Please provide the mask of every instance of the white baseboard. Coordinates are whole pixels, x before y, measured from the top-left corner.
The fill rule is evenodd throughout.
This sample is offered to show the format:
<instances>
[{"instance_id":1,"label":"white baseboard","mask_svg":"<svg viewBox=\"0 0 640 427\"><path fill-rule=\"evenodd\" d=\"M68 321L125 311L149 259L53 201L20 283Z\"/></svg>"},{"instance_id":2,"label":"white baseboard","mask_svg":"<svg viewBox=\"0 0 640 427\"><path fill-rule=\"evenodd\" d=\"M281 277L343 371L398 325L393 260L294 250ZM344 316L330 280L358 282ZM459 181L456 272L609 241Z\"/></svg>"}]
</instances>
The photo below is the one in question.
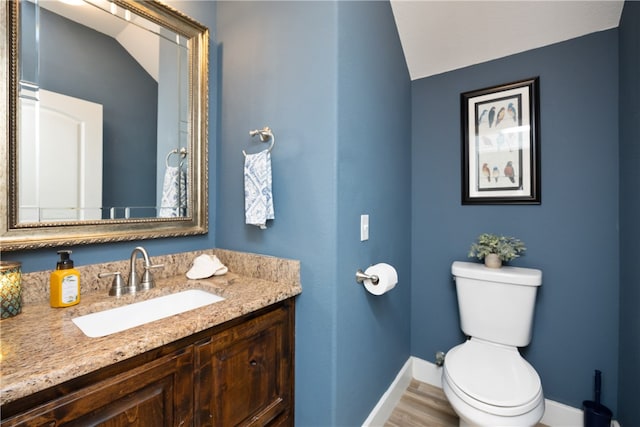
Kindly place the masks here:
<instances>
[{"instance_id":1,"label":"white baseboard","mask_svg":"<svg viewBox=\"0 0 640 427\"><path fill-rule=\"evenodd\" d=\"M553 427L579 427L583 426L583 410L578 408L572 407L549 399L545 399L545 412L540 422L543 424ZM616 420L612 420L611 427L620 427L620 424Z\"/></svg>"},{"instance_id":2,"label":"white baseboard","mask_svg":"<svg viewBox=\"0 0 640 427\"><path fill-rule=\"evenodd\" d=\"M408 359L412 361L412 368L413 378L419 381L442 388L442 367L439 367L433 363L424 360L413 356Z\"/></svg>"},{"instance_id":3,"label":"white baseboard","mask_svg":"<svg viewBox=\"0 0 640 427\"><path fill-rule=\"evenodd\" d=\"M362 427L374 427L383 426L409 384L412 378L442 388L441 380L442 368L432 363L413 356L410 356L387 391L383 395L365 421ZM547 399L545 399L545 411L541 423L553 427L583 427L583 410ZM620 427L619 423L614 420L610 427Z\"/></svg>"},{"instance_id":4,"label":"white baseboard","mask_svg":"<svg viewBox=\"0 0 640 427\"><path fill-rule=\"evenodd\" d=\"M370 414L364 422L362 427L372 427L383 426L391 414L393 410L399 401L402 395L409 385L412 378L412 358L410 357L404 365L390 386L378 402Z\"/></svg>"}]
</instances>

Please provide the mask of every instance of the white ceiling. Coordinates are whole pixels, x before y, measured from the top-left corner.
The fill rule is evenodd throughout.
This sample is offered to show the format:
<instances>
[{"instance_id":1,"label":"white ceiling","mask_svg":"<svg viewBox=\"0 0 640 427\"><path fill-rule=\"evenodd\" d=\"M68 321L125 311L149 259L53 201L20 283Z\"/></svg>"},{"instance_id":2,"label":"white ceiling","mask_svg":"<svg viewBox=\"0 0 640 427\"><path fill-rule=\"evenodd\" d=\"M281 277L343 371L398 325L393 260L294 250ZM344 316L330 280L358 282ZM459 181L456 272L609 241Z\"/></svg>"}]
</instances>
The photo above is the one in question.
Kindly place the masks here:
<instances>
[{"instance_id":1,"label":"white ceiling","mask_svg":"<svg viewBox=\"0 0 640 427\"><path fill-rule=\"evenodd\" d=\"M623 6L625 0L390 0L391 5L410 75L413 80L480 63L618 26ZM126 47L130 48L133 44L128 41L151 35L139 30L127 39L123 28L132 26L122 19L118 30L104 30L93 21L90 26L115 37ZM40 0L41 5L52 9L66 7L62 14L80 22L75 16L78 6L68 6L58 1ZM152 76L157 77L157 61L150 59L141 62ZM147 47L132 53L138 60L154 56L145 55L152 44L144 43ZM98 3L108 3L104 0L92 0Z\"/></svg>"},{"instance_id":2,"label":"white ceiling","mask_svg":"<svg viewBox=\"0 0 640 427\"><path fill-rule=\"evenodd\" d=\"M457 0L390 0L411 79L417 79L480 63L618 26L623 6L624 0L573 0L569 1L547 0L530 1L524 0L493 1L479 0L461 1Z\"/></svg>"}]
</instances>

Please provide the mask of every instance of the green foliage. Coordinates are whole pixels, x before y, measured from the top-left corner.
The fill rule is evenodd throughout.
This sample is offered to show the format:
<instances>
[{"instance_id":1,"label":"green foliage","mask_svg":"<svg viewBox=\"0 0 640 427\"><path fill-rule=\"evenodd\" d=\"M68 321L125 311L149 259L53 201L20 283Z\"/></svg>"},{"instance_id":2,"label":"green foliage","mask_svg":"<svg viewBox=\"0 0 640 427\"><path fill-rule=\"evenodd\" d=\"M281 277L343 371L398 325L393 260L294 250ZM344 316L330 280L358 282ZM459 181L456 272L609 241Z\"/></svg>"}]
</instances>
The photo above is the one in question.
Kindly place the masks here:
<instances>
[{"instance_id":1,"label":"green foliage","mask_svg":"<svg viewBox=\"0 0 640 427\"><path fill-rule=\"evenodd\" d=\"M482 261L488 254L497 254L502 261L509 261L518 257L526 251L526 247L522 241L513 237L495 235L495 234L484 233L477 237L476 242L472 244L469 252L468 257L475 257Z\"/></svg>"}]
</instances>

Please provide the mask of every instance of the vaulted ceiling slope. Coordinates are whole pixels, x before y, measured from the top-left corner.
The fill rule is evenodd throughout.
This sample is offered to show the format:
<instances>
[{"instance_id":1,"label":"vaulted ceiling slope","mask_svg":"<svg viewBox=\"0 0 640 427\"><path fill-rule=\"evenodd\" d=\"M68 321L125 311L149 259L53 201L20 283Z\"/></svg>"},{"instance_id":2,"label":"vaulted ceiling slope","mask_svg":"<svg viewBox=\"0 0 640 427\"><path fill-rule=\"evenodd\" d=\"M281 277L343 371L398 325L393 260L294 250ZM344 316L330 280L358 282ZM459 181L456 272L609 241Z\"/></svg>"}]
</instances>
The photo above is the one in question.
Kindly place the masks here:
<instances>
[{"instance_id":1,"label":"vaulted ceiling slope","mask_svg":"<svg viewBox=\"0 0 640 427\"><path fill-rule=\"evenodd\" d=\"M574 0L568 1L546 0L533 1L519 0L498 1L418 0L390 0L411 79L415 80L578 37L588 34L618 27L624 0Z\"/></svg>"}]
</instances>

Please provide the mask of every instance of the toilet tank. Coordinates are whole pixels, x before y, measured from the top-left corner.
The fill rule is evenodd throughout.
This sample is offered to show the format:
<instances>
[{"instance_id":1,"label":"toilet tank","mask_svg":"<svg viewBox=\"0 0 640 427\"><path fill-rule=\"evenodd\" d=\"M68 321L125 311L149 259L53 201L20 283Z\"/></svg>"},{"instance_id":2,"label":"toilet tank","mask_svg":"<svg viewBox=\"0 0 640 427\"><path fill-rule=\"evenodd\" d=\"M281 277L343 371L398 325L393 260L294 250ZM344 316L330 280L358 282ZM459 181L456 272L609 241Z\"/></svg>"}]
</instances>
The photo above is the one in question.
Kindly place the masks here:
<instances>
[{"instance_id":1,"label":"toilet tank","mask_svg":"<svg viewBox=\"0 0 640 427\"><path fill-rule=\"evenodd\" d=\"M501 344L518 347L527 346L531 340L534 311L537 289L541 284L542 274L541 270L506 266L497 269L486 267L482 264L456 261L452 265L451 269L456 285L461 328L465 335Z\"/></svg>"}]
</instances>

